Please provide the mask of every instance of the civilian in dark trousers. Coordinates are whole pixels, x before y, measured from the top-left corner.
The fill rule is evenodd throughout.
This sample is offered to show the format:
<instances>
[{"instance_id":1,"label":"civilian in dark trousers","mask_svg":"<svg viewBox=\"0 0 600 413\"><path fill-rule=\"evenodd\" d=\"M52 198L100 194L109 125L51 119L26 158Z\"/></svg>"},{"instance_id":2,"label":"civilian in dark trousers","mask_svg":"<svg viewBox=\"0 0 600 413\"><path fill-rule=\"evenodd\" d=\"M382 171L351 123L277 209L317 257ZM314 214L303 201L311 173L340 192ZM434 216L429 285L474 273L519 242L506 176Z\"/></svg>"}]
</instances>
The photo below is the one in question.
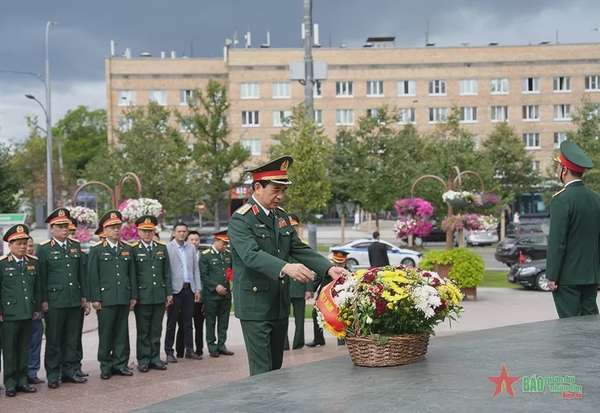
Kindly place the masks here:
<instances>
[{"instance_id":1,"label":"civilian in dark trousers","mask_svg":"<svg viewBox=\"0 0 600 413\"><path fill-rule=\"evenodd\" d=\"M39 318L32 321L32 325L31 340L29 349L28 366L28 380L29 384L40 384L46 382L38 378L38 373L40 369L41 350L41 346L44 327L42 319Z\"/></svg>"},{"instance_id":2,"label":"civilian in dark trousers","mask_svg":"<svg viewBox=\"0 0 600 413\"><path fill-rule=\"evenodd\" d=\"M199 258L195 246L185 241L189 232L185 223L177 223L174 229L174 239L168 243L167 247L171 269L171 288L173 299L173 304L167 311L167 328L165 342L165 351L168 363L176 363L177 360L173 352L176 326L180 316L183 333L183 342L185 350L184 358L195 359L202 359L194 352L192 323L194 304L201 301L200 292Z\"/></svg>"},{"instance_id":3,"label":"civilian in dark trousers","mask_svg":"<svg viewBox=\"0 0 600 413\"><path fill-rule=\"evenodd\" d=\"M380 234L377 230L373 234L374 241L368 248L368 253L370 265L372 267L381 267L390 265L388 256L387 251L387 247L383 243L379 242Z\"/></svg>"},{"instance_id":4,"label":"civilian in dark trousers","mask_svg":"<svg viewBox=\"0 0 600 413\"><path fill-rule=\"evenodd\" d=\"M195 353L201 357L203 354L204 332L204 324L205 320L204 309L204 303L200 302L200 303L195 302L192 315L193 321L193 332L195 347ZM177 324L176 345L175 343L176 352L178 357L183 357L185 348L184 344L182 324L183 320L180 314Z\"/></svg>"}]
</instances>

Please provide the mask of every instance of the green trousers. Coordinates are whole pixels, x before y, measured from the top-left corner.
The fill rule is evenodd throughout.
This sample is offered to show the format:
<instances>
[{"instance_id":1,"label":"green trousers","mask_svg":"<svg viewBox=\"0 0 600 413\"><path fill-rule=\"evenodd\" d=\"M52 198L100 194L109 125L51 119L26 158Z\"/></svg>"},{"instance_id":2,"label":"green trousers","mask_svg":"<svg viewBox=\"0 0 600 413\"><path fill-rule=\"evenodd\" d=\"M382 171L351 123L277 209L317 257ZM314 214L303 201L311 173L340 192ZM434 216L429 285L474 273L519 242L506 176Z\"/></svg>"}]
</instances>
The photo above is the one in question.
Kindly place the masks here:
<instances>
[{"instance_id":1,"label":"green trousers","mask_svg":"<svg viewBox=\"0 0 600 413\"><path fill-rule=\"evenodd\" d=\"M599 313L596 301L597 293L597 285L559 285L558 289L553 292L554 303L558 314L560 318L597 314Z\"/></svg>"},{"instance_id":2,"label":"green trousers","mask_svg":"<svg viewBox=\"0 0 600 413\"><path fill-rule=\"evenodd\" d=\"M290 298L292 307L295 324L295 328L292 348L297 349L302 348L305 344L305 333L304 329L305 321L305 314L306 302L303 296L300 298Z\"/></svg>"},{"instance_id":3,"label":"green trousers","mask_svg":"<svg viewBox=\"0 0 600 413\"><path fill-rule=\"evenodd\" d=\"M82 366L83 352L82 340L83 328L85 316L85 309L81 308L80 311L79 324L78 331L77 354L77 372L81 371Z\"/></svg>"},{"instance_id":4,"label":"green trousers","mask_svg":"<svg viewBox=\"0 0 600 413\"><path fill-rule=\"evenodd\" d=\"M46 317L46 332L45 367L47 375L48 383L56 383L63 377L70 378L74 376L78 368L78 354L77 350L80 327L80 307L73 307L69 308L50 308Z\"/></svg>"},{"instance_id":5,"label":"green trousers","mask_svg":"<svg viewBox=\"0 0 600 413\"><path fill-rule=\"evenodd\" d=\"M98 328L99 336L98 359L100 363L101 373L109 375L116 370L123 370L127 368L130 354L130 350L128 326L129 307L125 305L104 306L98 313Z\"/></svg>"},{"instance_id":6,"label":"green trousers","mask_svg":"<svg viewBox=\"0 0 600 413\"><path fill-rule=\"evenodd\" d=\"M226 298L224 299L218 299L206 300L204 304L205 311L206 333L206 338L208 349L210 353L217 353L224 349L227 336L231 306L231 298ZM215 326L217 331L217 336L215 336Z\"/></svg>"},{"instance_id":7,"label":"green trousers","mask_svg":"<svg viewBox=\"0 0 600 413\"><path fill-rule=\"evenodd\" d=\"M135 306L136 327L137 331L136 350L136 354L138 365L147 367L151 365L160 365L160 348L162 329L162 324L165 310L164 303L160 304L139 304Z\"/></svg>"},{"instance_id":8,"label":"green trousers","mask_svg":"<svg viewBox=\"0 0 600 413\"><path fill-rule=\"evenodd\" d=\"M274 370L280 369L283 361L284 342L287 334L288 322L288 318L278 320L257 321L249 320L241 320L242 331L248 357L250 374L252 376Z\"/></svg>"},{"instance_id":9,"label":"green trousers","mask_svg":"<svg viewBox=\"0 0 600 413\"><path fill-rule=\"evenodd\" d=\"M24 386L28 384L27 376L29 351L31 338L32 320L21 320L19 321L4 321L2 329L3 358L4 364L4 384L7 390L16 390L17 387Z\"/></svg>"}]
</instances>

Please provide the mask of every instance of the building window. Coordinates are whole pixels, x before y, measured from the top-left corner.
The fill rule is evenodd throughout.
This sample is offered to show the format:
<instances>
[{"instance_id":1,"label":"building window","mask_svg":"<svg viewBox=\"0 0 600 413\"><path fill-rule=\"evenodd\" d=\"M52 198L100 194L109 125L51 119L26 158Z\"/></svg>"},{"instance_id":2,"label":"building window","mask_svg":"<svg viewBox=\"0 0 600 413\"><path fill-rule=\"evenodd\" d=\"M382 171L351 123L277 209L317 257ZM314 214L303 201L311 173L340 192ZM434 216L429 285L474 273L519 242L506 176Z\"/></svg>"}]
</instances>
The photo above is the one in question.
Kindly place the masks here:
<instances>
[{"instance_id":1,"label":"building window","mask_svg":"<svg viewBox=\"0 0 600 413\"><path fill-rule=\"evenodd\" d=\"M509 79L507 78L495 78L490 80L490 93L493 95L501 95L508 94L509 92Z\"/></svg>"},{"instance_id":2,"label":"building window","mask_svg":"<svg viewBox=\"0 0 600 413\"><path fill-rule=\"evenodd\" d=\"M431 123L446 122L448 118L448 108L442 107L438 107L434 108L429 108L429 123Z\"/></svg>"},{"instance_id":3,"label":"building window","mask_svg":"<svg viewBox=\"0 0 600 413\"><path fill-rule=\"evenodd\" d=\"M463 96L470 95L477 95L478 93L478 84L477 80L473 79L466 79L464 80L460 80L459 83L459 94Z\"/></svg>"},{"instance_id":4,"label":"building window","mask_svg":"<svg viewBox=\"0 0 600 413\"><path fill-rule=\"evenodd\" d=\"M240 99L259 99L260 97L260 88L259 83L242 83L240 86Z\"/></svg>"},{"instance_id":5,"label":"building window","mask_svg":"<svg viewBox=\"0 0 600 413\"><path fill-rule=\"evenodd\" d=\"M273 127L288 127L290 124L292 113L292 111L288 110L284 110L280 111L273 111Z\"/></svg>"},{"instance_id":6,"label":"building window","mask_svg":"<svg viewBox=\"0 0 600 413\"><path fill-rule=\"evenodd\" d=\"M398 123L401 124L415 124L416 122L416 112L415 108L400 108L398 114Z\"/></svg>"},{"instance_id":7,"label":"building window","mask_svg":"<svg viewBox=\"0 0 600 413\"><path fill-rule=\"evenodd\" d=\"M527 93L539 93L540 91L540 78L536 77L527 77L522 79L522 92L526 94Z\"/></svg>"},{"instance_id":8,"label":"building window","mask_svg":"<svg viewBox=\"0 0 600 413\"><path fill-rule=\"evenodd\" d=\"M242 111L242 127L258 127L260 126L259 115L259 111Z\"/></svg>"},{"instance_id":9,"label":"building window","mask_svg":"<svg viewBox=\"0 0 600 413\"><path fill-rule=\"evenodd\" d=\"M131 90L120 90L119 93L118 106L130 106L135 105L135 92Z\"/></svg>"},{"instance_id":10,"label":"building window","mask_svg":"<svg viewBox=\"0 0 600 413\"><path fill-rule=\"evenodd\" d=\"M150 90L148 96L148 98L150 102L154 102L159 105L161 106L165 106L166 104L166 91L164 90Z\"/></svg>"},{"instance_id":11,"label":"building window","mask_svg":"<svg viewBox=\"0 0 600 413\"><path fill-rule=\"evenodd\" d=\"M194 91L192 90L187 89L185 90L180 90L180 105L185 106L189 105L192 100L194 95Z\"/></svg>"},{"instance_id":12,"label":"building window","mask_svg":"<svg viewBox=\"0 0 600 413\"><path fill-rule=\"evenodd\" d=\"M540 172L541 164L542 163L538 160L532 160L532 170L535 172Z\"/></svg>"},{"instance_id":13,"label":"building window","mask_svg":"<svg viewBox=\"0 0 600 413\"><path fill-rule=\"evenodd\" d=\"M570 84L570 77L566 76L558 76L553 78L553 91L556 92L569 92L571 91Z\"/></svg>"},{"instance_id":14,"label":"building window","mask_svg":"<svg viewBox=\"0 0 600 413\"><path fill-rule=\"evenodd\" d=\"M245 138L240 140L240 143L242 147L249 151L251 156L260 156L261 154L261 139L253 138Z\"/></svg>"},{"instance_id":15,"label":"building window","mask_svg":"<svg viewBox=\"0 0 600 413\"><path fill-rule=\"evenodd\" d=\"M321 109L315 109L314 112L314 116L315 124L318 126L323 126L323 113Z\"/></svg>"},{"instance_id":16,"label":"building window","mask_svg":"<svg viewBox=\"0 0 600 413\"><path fill-rule=\"evenodd\" d=\"M431 80L429 83L429 95L436 96L441 96L446 95L446 81L444 80Z\"/></svg>"},{"instance_id":17,"label":"building window","mask_svg":"<svg viewBox=\"0 0 600 413\"><path fill-rule=\"evenodd\" d=\"M336 125L339 126L346 126L353 125L354 121L353 109L337 109L336 112Z\"/></svg>"},{"instance_id":18,"label":"building window","mask_svg":"<svg viewBox=\"0 0 600 413\"><path fill-rule=\"evenodd\" d=\"M353 95L353 82L351 81L337 81L336 84L336 96L339 97L352 97Z\"/></svg>"},{"instance_id":19,"label":"building window","mask_svg":"<svg viewBox=\"0 0 600 413\"><path fill-rule=\"evenodd\" d=\"M290 82L274 82L272 85L272 95L273 99L287 99L291 98L291 91Z\"/></svg>"},{"instance_id":20,"label":"building window","mask_svg":"<svg viewBox=\"0 0 600 413\"><path fill-rule=\"evenodd\" d=\"M491 106L491 112L490 110L491 117L491 121L494 122L504 122L508 121L508 106Z\"/></svg>"},{"instance_id":21,"label":"building window","mask_svg":"<svg viewBox=\"0 0 600 413\"><path fill-rule=\"evenodd\" d=\"M523 106L522 107L522 119L525 121L538 121L540 120L539 113L539 106L537 105L525 105Z\"/></svg>"},{"instance_id":22,"label":"building window","mask_svg":"<svg viewBox=\"0 0 600 413\"><path fill-rule=\"evenodd\" d=\"M557 105L554 105L554 120L557 121L570 121L571 119L571 105L569 104L561 104Z\"/></svg>"},{"instance_id":23,"label":"building window","mask_svg":"<svg viewBox=\"0 0 600 413\"><path fill-rule=\"evenodd\" d=\"M460 110L460 121L464 123L473 123L477 122L477 107L461 107Z\"/></svg>"},{"instance_id":24,"label":"building window","mask_svg":"<svg viewBox=\"0 0 600 413\"><path fill-rule=\"evenodd\" d=\"M379 111L377 108L373 108L371 109L367 109L366 112L367 116L374 119L377 119L379 115Z\"/></svg>"},{"instance_id":25,"label":"building window","mask_svg":"<svg viewBox=\"0 0 600 413\"><path fill-rule=\"evenodd\" d=\"M554 148L557 149L559 148L561 143L567 140L567 133L565 132L555 132L554 135Z\"/></svg>"},{"instance_id":26,"label":"building window","mask_svg":"<svg viewBox=\"0 0 600 413\"><path fill-rule=\"evenodd\" d=\"M366 88L367 86L367 96L370 97L380 97L384 96L384 82L380 80L375 80L377 81L367 81Z\"/></svg>"},{"instance_id":27,"label":"building window","mask_svg":"<svg viewBox=\"0 0 600 413\"><path fill-rule=\"evenodd\" d=\"M127 132L132 129L133 125L133 119L132 119L128 117L120 117L118 120L118 124L117 126L119 131L122 132Z\"/></svg>"},{"instance_id":28,"label":"building window","mask_svg":"<svg viewBox=\"0 0 600 413\"><path fill-rule=\"evenodd\" d=\"M314 81L313 92L313 97L316 98L321 98L322 96L322 81L320 80L316 80Z\"/></svg>"},{"instance_id":29,"label":"building window","mask_svg":"<svg viewBox=\"0 0 600 413\"><path fill-rule=\"evenodd\" d=\"M588 91L600 91L600 75L589 75L585 77L585 90Z\"/></svg>"},{"instance_id":30,"label":"building window","mask_svg":"<svg viewBox=\"0 0 600 413\"><path fill-rule=\"evenodd\" d=\"M416 81L414 80L401 80L397 82L397 95L400 96L416 96Z\"/></svg>"},{"instance_id":31,"label":"building window","mask_svg":"<svg viewBox=\"0 0 600 413\"><path fill-rule=\"evenodd\" d=\"M526 149L540 149L540 137L539 133L524 133L523 136L523 141Z\"/></svg>"}]
</instances>

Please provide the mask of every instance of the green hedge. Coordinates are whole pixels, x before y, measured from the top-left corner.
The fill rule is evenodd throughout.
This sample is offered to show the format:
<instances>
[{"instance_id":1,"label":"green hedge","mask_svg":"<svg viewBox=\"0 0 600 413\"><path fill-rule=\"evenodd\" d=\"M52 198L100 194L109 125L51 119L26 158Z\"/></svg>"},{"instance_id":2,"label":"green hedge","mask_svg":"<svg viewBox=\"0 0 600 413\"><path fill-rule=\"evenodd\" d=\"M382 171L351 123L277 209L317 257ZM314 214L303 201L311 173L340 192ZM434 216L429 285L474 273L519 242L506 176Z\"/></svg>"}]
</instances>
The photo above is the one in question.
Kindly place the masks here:
<instances>
[{"instance_id":1,"label":"green hedge","mask_svg":"<svg viewBox=\"0 0 600 413\"><path fill-rule=\"evenodd\" d=\"M441 250L430 251L425 254L419 265L422 269L429 270L434 270L435 265L451 265L452 267L448 277L453 280L459 288L468 288L475 287L480 284L483 279L484 273L484 262L482 258L471 251L464 248L457 248L449 250Z\"/></svg>"}]
</instances>

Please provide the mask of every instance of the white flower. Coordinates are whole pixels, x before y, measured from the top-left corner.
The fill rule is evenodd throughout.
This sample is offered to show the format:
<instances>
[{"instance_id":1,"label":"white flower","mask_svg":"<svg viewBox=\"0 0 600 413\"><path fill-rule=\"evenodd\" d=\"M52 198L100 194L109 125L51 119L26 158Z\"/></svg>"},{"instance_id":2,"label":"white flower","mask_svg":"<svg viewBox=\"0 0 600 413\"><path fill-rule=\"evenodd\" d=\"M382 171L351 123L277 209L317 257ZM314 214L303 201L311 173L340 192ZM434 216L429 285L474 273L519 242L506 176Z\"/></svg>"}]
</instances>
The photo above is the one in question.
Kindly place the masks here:
<instances>
[{"instance_id":1,"label":"white flower","mask_svg":"<svg viewBox=\"0 0 600 413\"><path fill-rule=\"evenodd\" d=\"M435 314L435 309L441 304L441 300L437 291L434 287L427 285L419 286L414 289L412 293L412 297L416 308L423 312L426 318L432 318Z\"/></svg>"},{"instance_id":2,"label":"white flower","mask_svg":"<svg viewBox=\"0 0 600 413\"><path fill-rule=\"evenodd\" d=\"M373 320L370 316L367 316L366 320L365 320L367 324L372 324Z\"/></svg>"}]
</instances>

